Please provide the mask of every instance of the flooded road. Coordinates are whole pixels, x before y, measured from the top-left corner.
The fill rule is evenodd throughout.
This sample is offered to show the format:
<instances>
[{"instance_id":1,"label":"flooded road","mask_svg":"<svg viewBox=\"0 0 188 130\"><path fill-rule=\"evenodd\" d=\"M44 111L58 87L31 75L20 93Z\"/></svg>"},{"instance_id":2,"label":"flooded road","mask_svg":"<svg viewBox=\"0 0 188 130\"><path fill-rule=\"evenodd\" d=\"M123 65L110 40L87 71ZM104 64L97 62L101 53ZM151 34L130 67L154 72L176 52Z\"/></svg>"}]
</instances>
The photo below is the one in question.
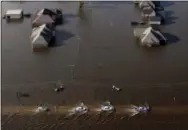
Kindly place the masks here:
<instances>
[{"instance_id":1,"label":"flooded road","mask_svg":"<svg viewBox=\"0 0 188 130\"><path fill-rule=\"evenodd\" d=\"M63 25L57 27L57 46L49 48L47 52L36 53L32 52L30 40L31 28L31 20L26 18L22 23L7 23L2 19L2 106L9 106L13 105L34 106L43 103L54 105L67 105L74 104L81 100L89 104L97 104L105 100L110 100L114 105L137 104L143 104L146 100L150 104L160 108L166 106L169 108L173 105L181 107L188 104L188 36L188 25L187 8L188 2L171 2L171 4L166 3L164 8L168 16L168 24L161 27L162 32L166 33L171 44L162 47L146 49L137 45L134 40L132 27L130 25L130 21L140 20L140 13L131 2L87 2L84 6L83 10L78 10L78 2L2 2L2 12L4 13L6 9L23 8L25 12L34 12L38 9L45 8L62 8L65 20ZM29 128L42 129L59 129L62 127L69 129L89 129L90 123L94 124L90 129L129 129L133 130L148 129L164 130L169 129L175 130L178 129L187 130L187 115L176 115L175 120L173 114L163 115L152 115L132 120L134 121L120 120L119 116L111 123L103 124L97 124L95 120L90 120L86 123L84 122L85 118L77 122L71 126L74 121L70 122L64 126L59 116L50 116L50 118L37 118L41 124L26 115L22 117L16 116L4 124L3 128L8 130L15 129L14 125L21 124L17 129ZM65 86L65 90L61 93L56 93L53 91L55 84L60 79ZM28 92L31 97L18 99L16 97L16 92ZM118 87L122 88L123 92L113 92L111 88L113 83ZM75 128L79 123L83 125L85 123L85 127ZM53 121L58 121L58 118L60 123L54 126ZM51 122L52 124L48 126L46 122ZM27 123L22 123L25 119Z\"/></svg>"}]
</instances>

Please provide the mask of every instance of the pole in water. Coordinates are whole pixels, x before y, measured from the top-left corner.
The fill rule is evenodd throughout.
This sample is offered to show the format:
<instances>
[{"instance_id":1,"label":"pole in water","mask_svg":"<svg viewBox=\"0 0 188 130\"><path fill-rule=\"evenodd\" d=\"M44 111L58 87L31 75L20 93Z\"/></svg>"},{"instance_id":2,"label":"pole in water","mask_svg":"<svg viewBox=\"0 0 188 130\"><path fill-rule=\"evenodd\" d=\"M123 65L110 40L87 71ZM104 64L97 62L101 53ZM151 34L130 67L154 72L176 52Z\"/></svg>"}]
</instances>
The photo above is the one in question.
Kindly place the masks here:
<instances>
[{"instance_id":1,"label":"pole in water","mask_svg":"<svg viewBox=\"0 0 188 130\"><path fill-rule=\"evenodd\" d=\"M174 95L173 99L173 103L176 104L176 99Z\"/></svg>"},{"instance_id":2,"label":"pole in water","mask_svg":"<svg viewBox=\"0 0 188 130\"><path fill-rule=\"evenodd\" d=\"M71 66L71 72L72 80L76 77L74 76L75 74L74 70L75 66L76 65L69 65L70 68Z\"/></svg>"},{"instance_id":3,"label":"pole in water","mask_svg":"<svg viewBox=\"0 0 188 130\"><path fill-rule=\"evenodd\" d=\"M81 9L83 7L84 3L83 1L79 1L79 8Z\"/></svg>"},{"instance_id":4,"label":"pole in water","mask_svg":"<svg viewBox=\"0 0 188 130\"><path fill-rule=\"evenodd\" d=\"M19 104L21 104L20 101L20 96L19 92L16 92L16 96Z\"/></svg>"}]
</instances>

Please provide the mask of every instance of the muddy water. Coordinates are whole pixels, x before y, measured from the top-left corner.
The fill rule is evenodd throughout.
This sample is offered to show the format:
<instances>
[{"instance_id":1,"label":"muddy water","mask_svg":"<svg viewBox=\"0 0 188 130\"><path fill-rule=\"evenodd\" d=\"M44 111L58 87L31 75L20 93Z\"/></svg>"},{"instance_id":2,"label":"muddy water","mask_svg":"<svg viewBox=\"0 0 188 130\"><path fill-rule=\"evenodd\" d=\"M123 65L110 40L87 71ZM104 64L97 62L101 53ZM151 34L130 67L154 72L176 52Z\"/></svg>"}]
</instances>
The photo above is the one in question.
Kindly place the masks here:
<instances>
[{"instance_id":1,"label":"muddy water","mask_svg":"<svg viewBox=\"0 0 188 130\"><path fill-rule=\"evenodd\" d=\"M164 3L166 11L168 15L168 24L161 27L162 31L166 33L171 43L166 46L156 48L148 49L143 48L135 44L132 31L130 24L131 20L140 20L140 12L129 2L90 2L86 3L83 11L78 11L78 2L2 2L2 12L7 9L14 8L23 8L25 12L34 12L39 8L62 8L65 15L65 22L63 26L57 27L57 46L49 48L48 51L41 53L33 53L31 49L30 37L31 31L31 20L26 18L22 23L11 23L7 24L3 19L2 22L2 105L36 105L42 103L61 105L74 104L78 102L78 100L82 100L90 104L97 104L105 100L110 100L114 104L127 104L132 103L139 104L147 101L152 105L161 106L166 105L169 107L172 105L182 106L188 104L188 82L188 39L187 35L188 31L187 2L176 2L169 4L169 2ZM91 129L105 129L109 128L114 129L126 128L131 129L171 129L179 129L186 130L187 116L177 116L175 121L173 115L165 116L155 115L132 121L133 122L116 120L108 125L96 125L96 121L88 121L87 128L77 128L80 129L89 129L89 123L95 124ZM15 116L18 122L13 119L12 126L16 125L26 118L34 121L28 126L38 127L42 129L46 129L54 126L47 126L44 122L53 122L52 120L55 116L50 117L41 124L37 124L33 118ZM64 92L58 94L53 91L54 87L53 83L58 80L62 80L66 88ZM16 91L28 92L32 96L19 100L16 97ZM114 93L111 89L112 83L124 90L119 93ZM59 124L61 127L75 129L78 124L72 125L65 125ZM11 129L8 122L4 129ZM79 122L84 125L84 120ZM37 118L41 120L45 118ZM136 125L135 121L139 121Z\"/></svg>"},{"instance_id":2,"label":"muddy water","mask_svg":"<svg viewBox=\"0 0 188 130\"><path fill-rule=\"evenodd\" d=\"M174 96L182 100L180 102L186 104L188 99L186 94L188 77L188 40L187 36L188 20L186 16L187 8L187 2L163 2L168 17L166 25L161 27L162 32L168 33L169 41L172 43L165 46L156 48L148 49L143 48L135 44L130 24L131 20L140 20L140 13L131 2L86 2L85 6L82 10L78 10L78 2L2 2L2 12L4 13L6 9L17 8L23 8L25 12L34 12L38 9L45 8L62 8L65 18L64 25L57 27L57 46L53 47L42 53L33 53L31 49L30 37L31 31L31 20L26 18L22 23L6 23L5 19L2 22L2 84L5 97L9 93L13 94L17 91L28 91L32 92L36 95L31 104L38 102L37 97L43 95L45 100L50 99L46 95L51 94L54 87L50 82L55 82L61 79L67 88L65 94L55 98L54 102L52 98L49 102L54 103L62 96L66 103L70 102L72 103L79 99L83 99L87 96L87 102L109 99L118 104L122 104L133 101L136 102L147 100L155 104L162 104L171 102ZM110 88L112 84L124 89L124 93L114 95ZM13 96L4 98L4 102L9 103L7 104L16 102ZM164 94L169 98L163 99ZM74 92L74 96L67 96Z\"/></svg>"},{"instance_id":3,"label":"muddy water","mask_svg":"<svg viewBox=\"0 0 188 130\"><path fill-rule=\"evenodd\" d=\"M168 4L165 5L166 12L168 13L169 17L168 25L162 27L162 30L170 35L173 43L167 46L153 49L145 49L141 48L135 44L131 27L129 22L132 20L140 19L140 12L134 8L134 5L129 2L88 2L85 6L84 10L80 12L78 18L78 3L76 2L3 2L2 7L4 13L6 9L17 8L23 8L25 12L34 12L38 9L45 7L54 8L52 7L60 8L64 11L65 17L65 24L57 28L58 47L50 48L48 52L44 53L32 53L30 41L31 26L30 25L31 21L26 18L22 24L16 23L7 24L3 19L2 24L2 78L3 84L20 84L30 82L34 82L35 83L61 79L66 80L71 80L71 71L69 65L75 65L75 78L79 80L85 80L89 82L98 82L120 84L163 83L183 82L188 80L188 56L188 40L187 36L188 20L186 16L187 8L187 2L176 2L172 5Z\"/></svg>"}]
</instances>

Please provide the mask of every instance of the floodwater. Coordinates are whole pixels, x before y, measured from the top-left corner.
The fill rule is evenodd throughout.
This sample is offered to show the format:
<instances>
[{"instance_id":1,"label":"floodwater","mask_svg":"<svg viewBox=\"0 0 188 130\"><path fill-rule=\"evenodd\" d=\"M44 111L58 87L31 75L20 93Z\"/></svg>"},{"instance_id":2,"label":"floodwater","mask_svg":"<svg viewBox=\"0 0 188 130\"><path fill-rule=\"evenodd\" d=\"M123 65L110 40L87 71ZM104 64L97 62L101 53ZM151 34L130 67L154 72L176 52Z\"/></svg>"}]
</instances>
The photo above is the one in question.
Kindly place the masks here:
<instances>
[{"instance_id":1,"label":"floodwater","mask_svg":"<svg viewBox=\"0 0 188 130\"><path fill-rule=\"evenodd\" d=\"M2 80L3 84L20 84L30 82L43 82L61 79L62 80L70 80L71 78L70 67L67 65L75 65L75 78L78 80L85 80L89 82L98 82L118 84L154 84L184 82L188 80L188 57L188 36L187 38L188 29L187 2L176 2L172 5L166 6L165 8L168 14L170 14L171 20L168 25L165 26L161 29L166 33L176 36L179 40L172 44L166 46L153 49L145 49L141 48L135 44L132 31L130 24L131 20L140 19L140 12L134 8L134 5L126 2L110 2L109 4L105 2L90 2L85 5L85 9L80 13L80 17L76 17L78 14L78 9L77 2L25 2L21 3L17 2L3 2L2 7L3 11L12 8L23 8L25 12L34 12L38 9L45 7L56 8L62 8L66 17L65 18L65 24L57 29L58 41L61 42L58 47L50 48L48 54L38 53L32 53L30 40L31 28L30 19L25 19L22 24L14 24L16 23L7 24L3 19L2 24Z\"/></svg>"},{"instance_id":2,"label":"floodwater","mask_svg":"<svg viewBox=\"0 0 188 130\"><path fill-rule=\"evenodd\" d=\"M141 104L146 101L155 106L172 105L183 106L188 104L188 32L188 19L187 15L188 9L188 2L163 2L165 10L168 16L167 25L161 27L162 32L166 34L170 44L155 48L143 48L136 44L134 40L132 27L129 22L141 19L140 13L131 2L87 2L82 10L78 10L78 2L2 2L2 12L4 13L6 9L19 8L23 8L25 12L34 12L38 9L45 8L62 8L65 20L63 25L57 27L57 46L49 48L47 52L40 52L36 53L32 52L30 40L31 28L31 19L25 18L23 22L15 23L7 23L2 19L2 50L2 105L7 106L20 104L25 105L35 105L43 103L59 105L74 104L81 100L90 104L96 104L109 99L114 105L134 103ZM144 129L179 129L186 130L188 127L186 123L188 120L188 116L178 116L174 119L173 115L164 116L159 114L132 121L120 121L117 119L114 123L93 125L92 129L105 129L109 128L114 129L129 129L133 130ZM60 79L65 86L65 91L57 94L53 91L54 83ZM18 100L15 95L17 91L22 91L30 93L31 97L24 99ZM121 92L113 92L111 89L113 83L124 90ZM70 125L61 126L68 129ZM10 130L9 123L5 126ZM166 122L159 122L165 118ZM73 125L70 129L76 129ZM85 124L81 120L80 124ZM19 121L24 120L25 116ZM158 119L159 123L154 122ZM138 121L135 126L135 121Z\"/></svg>"}]
</instances>

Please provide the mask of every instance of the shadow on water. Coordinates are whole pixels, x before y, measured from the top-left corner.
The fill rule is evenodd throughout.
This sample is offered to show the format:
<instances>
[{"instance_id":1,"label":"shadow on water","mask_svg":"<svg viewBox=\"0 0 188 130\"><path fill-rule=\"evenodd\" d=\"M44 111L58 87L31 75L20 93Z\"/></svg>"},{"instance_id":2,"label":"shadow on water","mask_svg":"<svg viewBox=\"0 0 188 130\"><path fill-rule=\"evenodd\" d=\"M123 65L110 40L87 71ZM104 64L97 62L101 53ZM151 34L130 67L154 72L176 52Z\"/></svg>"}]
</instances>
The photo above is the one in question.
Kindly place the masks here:
<instances>
[{"instance_id":1,"label":"shadow on water","mask_svg":"<svg viewBox=\"0 0 188 130\"><path fill-rule=\"evenodd\" d=\"M175 16L172 16L174 12L172 11L166 11L165 14L166 16L165 25L168 25L176 23L175 20L177 20L179 18Z\"/></svg>"},{"instance_id":2,"label":"shadow on water","mask_svg":"<svg viewBox=\"0 0 188 130\"><path fill-rule=\"evenodd\" d=\"M167 18L165 22L165 25L175 24L176 23L175 20L179 18L177 17L172 16L172 17Z\"/></svg>"},{"instance_id":3,"label":"shadow on water","mask_svg":"<svg viewBox=\"0 0 188 130\"><path fill-rule=\"evenodd\" d=\"M168 41L168 44L176 43L181 40L179 38L179 37L176 36L172 34L168 33L162 33L164 36L164 38L165 36Z\"/></svg>"},{"instance_id":4,"label":"shadow on water","mask_svg":"<svg viewBox=\"0 0 188 130\"><path fill-rule=\"evenodd\" d=\"M172 11L165 11L166 16L169 17L173 15L175 13Z\"/></svg>"},{"instance_id":5,"label":"shadow on water","mask_svg":"<svg viewBox=\"0 0 188 130\"><path fill-rule=\"evenodd\" d=\"M83 22L83 24L87 25L91 23L91 19L92 13L90 9L83 8L78 10L78 15L79 19Z\"/></svg>"},{"instance_id":6,"label":"shadow on water","mask_svg":"<svg viewBox=\"0 0 188 130\"><path fill-rule=\"evenodd\" d=\"M87 6L87 8L91 8L100 9L115 9L115 6L113 5L91 5Z\"/></svg>"},{"instance_id":7,"label":"shadow on water","mask_svg":"<svg viewBox=\"0 0 188 130\"><path fill-rule=\"evenodd\" d=\"M87 4L86 5L87 8L91 8L104 9L114 9L118 7L120 5L127 4L131 4L134 2L128 1L94 1L96 2L91 2Z\"/></svg>"},{"instance_id":8,"label":"shadow on water","mask_svg":"<svg viewBox=\"0 0 188 130\"><path fill-rule=\"evenodd\" d=\"M75 35L71 33L64 30L56 30L56 35L55 42L54 43L49 45L49 47L58 47L64 45L66 40L67 40L73 37Z\"/></svg>"},{"instance_id":9,"label":"shadow on water","mask_svg":"<svg viewBox=\"0 0 188 130\"><path fill-rule=\"evenodd\" d=\"M74 18L78 16L75 14L64 14L64 16L63 14L64 18Z\"/></svg>"},{"instance_id":10,"label":"shadow on water","mask_svg":"<svg viewBox=\"0 0 188 130\"><path fill-rule=\"evenodd\" d=\"M79 9L78 11L78 15L81 20L87 20L87 17L86 13L84 9Z\"/></svg>"},{"instance_id":11,"label":"shadow on water","mask_svg":"<svg viewBox=\"0 0 188 130\"><path fill-rule=\"evenodd\" d=\"M173 1L160 1L160 5L164 7L166 7L171 6L175 4Z\"/></svg>"},{"instance_id":12,"label":"shadow on water","mask_svg":"<svg viewBox=\"0 0 188 130\"><path fill-rule=\"evenodd\" d=\"M67 24L68 23L70 19L78 17L78 15L74 14L64 14L63 17L63 24Z\"/></svg>"},{"instance_id":13,"label":"shadow on water","mask_svg":"<svg viewBox=\"0 0 188 130\"><path fill-rule=\"evenodd\" d=\"M131 1L100 1L98 2L94 2L95 4L106 5L116 5L119 6L117 5L128 4L133 4L133 2Z\"/></svg>"},{"instance_id":14,"label":"shadow on water","mask_svg":"<svg viewBox=\"0 0 188 130\"><path fill-rule=\"evenodd\" d=\"M24 19L13 20L9 20L3 19L7 22L5 23L10 25L11 24L23 24L24 20Z\"/></svg>"}]
</instances>

